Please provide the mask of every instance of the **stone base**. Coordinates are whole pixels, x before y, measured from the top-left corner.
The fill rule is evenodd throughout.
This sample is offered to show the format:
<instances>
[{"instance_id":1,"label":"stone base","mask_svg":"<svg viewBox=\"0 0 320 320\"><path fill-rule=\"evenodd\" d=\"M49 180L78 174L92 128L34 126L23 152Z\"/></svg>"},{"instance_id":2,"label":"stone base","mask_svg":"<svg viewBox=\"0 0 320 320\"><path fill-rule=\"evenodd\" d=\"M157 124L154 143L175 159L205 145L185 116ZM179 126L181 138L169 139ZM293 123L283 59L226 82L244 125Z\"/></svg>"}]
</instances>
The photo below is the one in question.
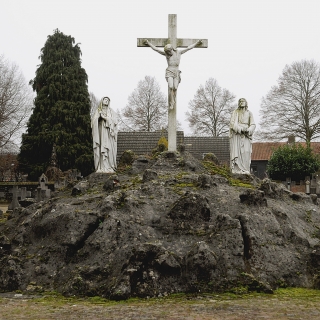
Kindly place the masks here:
<instances>
[{"instance_id":1,"label":"stone base","mask_svg":"<svg viewBox=\"0 0 320 320\"><path fill-rule=\"evenodd\" d=\"M94 172L87 176L87 181L88 179L89 183L101 182L105 182L111 175L115 174L115 172L110 173L104 172Z\"/></svg>"},{"instance_id":2,"label":"stone base","mask_svg":"<svg viewBox=\"0 0 320 320\"><path fill-rule=\"evenodd\" d=\"M109 170L105 170L107 171L101 170L97 170L96 173L100 173L105 174L115 173L115 171L111 169Z\"/></svg>"}]
</instances>

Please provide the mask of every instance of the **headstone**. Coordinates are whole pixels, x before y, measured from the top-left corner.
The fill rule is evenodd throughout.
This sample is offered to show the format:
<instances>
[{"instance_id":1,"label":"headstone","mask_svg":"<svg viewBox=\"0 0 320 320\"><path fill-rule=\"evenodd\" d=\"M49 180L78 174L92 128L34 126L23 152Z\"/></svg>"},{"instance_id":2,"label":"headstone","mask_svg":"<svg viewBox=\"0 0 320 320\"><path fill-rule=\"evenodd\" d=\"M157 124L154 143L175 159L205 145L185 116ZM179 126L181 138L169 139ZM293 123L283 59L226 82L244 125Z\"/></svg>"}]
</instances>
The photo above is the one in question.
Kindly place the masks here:
<instances>
[{"instance_id":1,"label":"headstone","mask_svg":"<svg viewBox=\"0 0 320 320\"><path fill-rule=\"evenodd\" d=\"M286 179L286 185L288 190L291 191L291 179L292 178L288 177Z\"/></svg>"},{"instance_id":2,"label":"headstone","mask_svg":"<svg viewBox=\"0 0 320 320\"><path fill-rule=\"evenodd\" d=\"M37 201L41 201L41 187L37 187L35 197Z\"/></svg>"},{"instance_id":3,"label":"headstone","mask_svg":"<svg viewBox=\"0 0 320 320\"><path fill-rule=\"evenodd\" d=\"M305 190L306 194L310 194L310 180L306 180L305 185L306 183L306 192Z\"/></svg>"},{"instance_id":4,"label":"headstone","mask_svg":"<svg viewBox=\"0 0 320 320\"><path fill-rule=\"evenodd\" d=\"M24 200L27 196L27 188L25 187L21 187L20 190L21 190L20 195L20 200Z\"/></svg>"},{"instance_id":5,"label":"headstone","mask_svg":"<svg viewBox=\"0 0 320 320\"><path fill-rule=\"evenodd\" d=\"M12 193L12 202L9 204L8 209L9 210L14 210L16 208L20 207L19 200L18 202L18 198L20 195L20 191L18 187L19 186L13 186L13 188L8 191L11 193Z\"/></svg>"},{"instance_id":6,"label":"headstone","mask_svg":"<svg viewBox=\"0 0 320 320\"><path fill-rule=\"evenodd\" d=\"M44 200L49 197L47 197L47 192L46 191L48 190L42 190L41 188L40 193L41 200Z\"/></svg>"},{"instance_id":7,"label":"headstone","mask_svg":"<svg viewBox=\"0 0 320 320\"><path fill-rule=\"evenodd\" d=\"M37 201L41 201L47 198L50 198L51 194L51 190L49 189L47 185L48 183L48 179L45 174L42 174L39 179L39 184L41 185L37 188L36 195L36 199Z\"/></svg>"},{"instance_id":8,"label":"headstone","mask_svg":"<svg viewBox=\"0 0 320 320\"><path fill-rule=\"evenodd\" d=\"M39 183L42 190L45 190L46 186L47 182L48 184L48 179L44 173L40 176L39 181Z\"/></svg>"}]
</instances>

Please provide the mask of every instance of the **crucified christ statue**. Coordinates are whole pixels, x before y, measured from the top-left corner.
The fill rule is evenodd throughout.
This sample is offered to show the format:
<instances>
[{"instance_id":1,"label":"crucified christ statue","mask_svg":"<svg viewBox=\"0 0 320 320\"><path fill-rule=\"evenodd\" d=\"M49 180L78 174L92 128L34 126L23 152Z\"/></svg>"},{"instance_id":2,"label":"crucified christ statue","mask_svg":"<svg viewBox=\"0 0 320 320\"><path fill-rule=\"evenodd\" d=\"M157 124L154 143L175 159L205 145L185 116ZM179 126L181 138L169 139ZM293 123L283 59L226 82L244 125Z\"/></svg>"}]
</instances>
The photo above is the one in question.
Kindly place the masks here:
<instances>
[{"instance_id":1,"label":"crucified christ statue","mask_svg":"<svg viewBox=\"0 0 320 320\"><path fill-rule=\"evenodd\" d=\"M177 14L168 14L168 38L137 38L137 47L150 47L157 52L166 57L168 65L165 76L168 83L168 151L177 151L176 119L177 103L177 89L180 82L180 72L179 67L181 56L184 53L194 48L208 48L208 40L206 39L198 40L200 39L189 39L177 38ZM178 47L185 48L181 50L177 50ZM164 48L164 51L159 49L159 47Z\"/></svg>"},{"instance_id":2,"label":"crucified christ statue","mask_svg":"<svg viewBox=\"0 0 320 320\"><path fill-rule=\"evenodd\" d=\"M162 55L165 55L167 60L168 66L166 70L165 78L166 78L168 84L169 94L169 108L172 109L174 108L176 101L176 95L179 84L181 80L179 67L181 55L197 46L202 44L202 40L198 40L198 41L190 45L186 48L182 50L177 50L170 44L166 44L163 51L158 48L146 39L145 38L144 44L149 46L155 51Z\"/></svg>"}]
</instances>

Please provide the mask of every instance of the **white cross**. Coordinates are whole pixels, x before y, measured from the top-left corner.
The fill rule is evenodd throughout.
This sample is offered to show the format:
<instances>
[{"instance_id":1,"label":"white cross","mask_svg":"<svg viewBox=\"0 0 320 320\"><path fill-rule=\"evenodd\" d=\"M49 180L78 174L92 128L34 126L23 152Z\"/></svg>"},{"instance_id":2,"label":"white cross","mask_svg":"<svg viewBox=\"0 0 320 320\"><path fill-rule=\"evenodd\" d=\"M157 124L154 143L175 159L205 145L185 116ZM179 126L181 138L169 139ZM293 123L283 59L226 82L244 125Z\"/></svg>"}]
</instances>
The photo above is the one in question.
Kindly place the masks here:
<instances>
[{"instance_id":1,"label":"white cross","mask_svg":"<svg viewBox=\"0 0 320 320\"><path fill-rule=\"evenodd\" d=\"M168 38L137 38L137 47L149 47L145 42L146 39L156 47L165 47L165 45L170 44L175 48L181 47L185 48L195 43L200 39L185 39L177 38L177 14L169 14L168 19ZM176 151L176 102L173 108L168 108L168 151ZM202 43L196 46L196 48L208 48L208 39L202 39L201 38ZM168 94L168 105L170 104L169 97L169 91Z\"/></svg>"}]
</instances>

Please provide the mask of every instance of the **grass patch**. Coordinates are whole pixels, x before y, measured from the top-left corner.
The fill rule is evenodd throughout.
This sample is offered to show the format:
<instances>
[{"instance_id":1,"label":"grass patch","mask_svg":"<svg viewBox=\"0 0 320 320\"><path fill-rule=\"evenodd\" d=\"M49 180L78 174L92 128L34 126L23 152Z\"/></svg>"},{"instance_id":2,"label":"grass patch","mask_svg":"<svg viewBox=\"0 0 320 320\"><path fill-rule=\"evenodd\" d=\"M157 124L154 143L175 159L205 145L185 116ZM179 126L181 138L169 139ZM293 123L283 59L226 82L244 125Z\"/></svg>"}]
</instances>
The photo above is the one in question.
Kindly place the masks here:
<instances>
[{"instance_id":1,"label":"grass patch","mask_svg":"<svg viewBox=\"0 0 320 320\"><path fill-rule=\"evenodd\" d=\"M232 186L240 187L249 188L254 188L254 186L253 185L249 183L245 183L239 180L230 178L229 184Z\"/></svg>"},{"instance_id":2,"label":"grass patch","mask_svg":"<svg viewBox=\"0 0 320 320\"><path fill-rule=\"evenodd\" d=\"M163 297L139 299L135 298L123 301L112 301L99 297L89 297L85 298L73 297L64 297L56 293L47 293L40 298L20 299L14 299L0 298L1 315L3 319L24 319L28 320L41 319L113 319L121 320L127 318L138 319L176 319L178 314L180 319L212 319L213 315L217 315L221 319L255 319L260 318L272 320L287 319L319 319L320 309L320 290L294 288L276 290L273 295L253 292L243 294L227 293L202 293L196 292L192 294L178 293Z\"/></svg>"},{"instance_id":3,"label":"grass patch","mask_svg":"<svg viewBox=\"0 0 320 320\"><path fill-rule=\"evenodd\" d=\"M7 218L4 218L0 219L0 224L5 224L7 220Z\"/></svg>"},{"instance_id":4,"label":"grass patch","mask_svg":"<svg viewBox=\"0 0 320 320\"><path fill-rule=\"evenodd\" d=\"M254 187L251 183L247 183L242 181L241 180L232 178L232 174L229 167L225 166L219 166L209 161L203 161L202 163L204 167L208 170L211 175L215 175L217 174L222 176L227 179L230 185L232 186L250 188L254 188Z\"/></svg>"},{"instance_id":5,"label":"grass patch","mask_svg":"<svg viewBox=\"0 0 320 320\"><path fill-rule=\"evenodd\" d=\"M248 292L245 290L240 290L236 292L214 293L175 293L160 297L144 298L131 298L127 300L116 301L107 299L99 296L89 297L66 297L56 292L44 292L42 297L31 300L35 302L58 304L56 305L71 303L84 303L104 305L127 304L146 303L173 302L173 303L190 301L191 300L200 300L213 299L221 301L230 300L249 300L253 298L258 298L286 300L293 299L310 301L309 300L320 302L320 290L315 289L295 288L279 288L272 294L253 292Z\"/></svg>"},{"instance_id":6,"label":"grass patch","mask_svg":"<svg viewBox=\"0 0 320 320\"><path fill-rule=\"evenodd\" d=\"M276 290L275 291L275 295L280 298L301 299L311 299L315 298L320 300L320 290L313 289L297 288L280 288Z\"/></svg>"},{"instance_id":7,"label":"grass patch","mask_svg":"<svg viewBox=\"0 0 320 320\"><path fill-rule=\"evenodd\" d=\"M202 163L205 168L211 173L209 174L215 175L213 174L218 174L228 179L231 178L231 173L229 167L225 166L219 166L213 163L214 162L207 161L203 161Z\"/></svg>"},{"instance_id":8,"label":"grass patch","mask_svg":"<svg viewBox=\"0 0 320 320\"><path fill-rule=\"evenodd\" d=\"M179 179L178 180L183 178L183 176L185 176L189 174L190 173L182 171L180 172L179 173L175 175L175 179Z\"/></svg>"},{"instance_id":9,"label":"grass patch","mask_svg":"<svg viewBox=\"0 0 320 320\"><path fill-rule=\"evenodd\" d=\"M236 314L242 319L256 319L259 314L265 319L275 320L288 319L287 314L295 314L294 319L316 319L320 311L320 290L290 288L276 290L273 295L253 292L247 293L194 293L190 294L180 293L167 295L163 297L145 298L141 299L135 298L119 301L109 300L98 296L82 298L78 297L64 297L55 292L43 294L41 298L15 299L0 298L0 307L5 319L18 319L22 318L27 320L42 319L51 319L53 314L55 319L95 319L104 316L108 319L125 319L130 312L134 319L138 319L142 316L147 319L175 319L178 313L182 318L203 319L213 319L207 315L217 313L223 319L233 319Z\"/></svg>"}]
</instances>

